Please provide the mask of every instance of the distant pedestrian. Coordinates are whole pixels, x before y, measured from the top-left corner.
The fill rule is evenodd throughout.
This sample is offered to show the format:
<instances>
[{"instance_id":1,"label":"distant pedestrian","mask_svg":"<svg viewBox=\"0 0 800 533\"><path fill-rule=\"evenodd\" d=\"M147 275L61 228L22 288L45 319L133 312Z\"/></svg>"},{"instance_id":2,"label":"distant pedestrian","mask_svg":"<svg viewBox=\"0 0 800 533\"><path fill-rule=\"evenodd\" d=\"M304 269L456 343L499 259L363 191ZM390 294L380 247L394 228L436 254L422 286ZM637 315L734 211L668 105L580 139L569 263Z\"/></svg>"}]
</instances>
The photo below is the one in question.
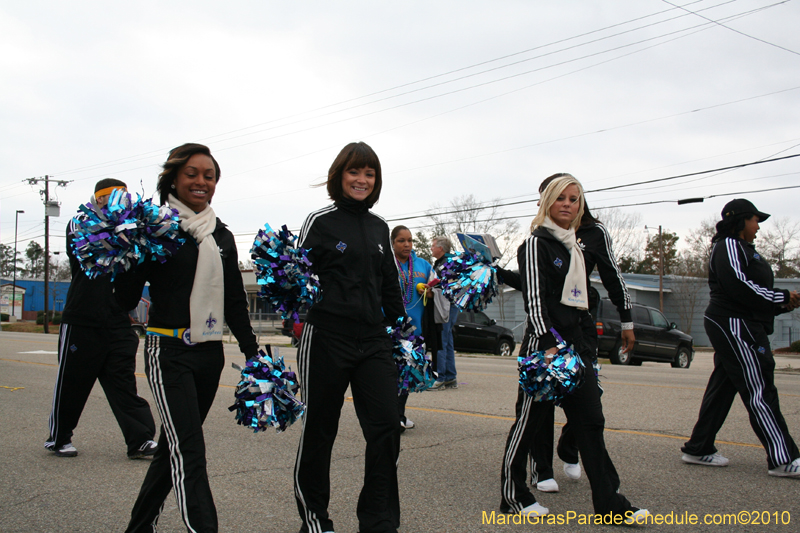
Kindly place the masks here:
<instances>
[{"instance_id":1,"label":"distant pedestrian","mask_svg":"<svg viewBox=\"0 0 800 533\"><path fill-rule=\"evenodd\" d=\"M724 423L737 392L748 412L751 425L767 454L768 474L781 477L800 477L800 454L780 410L778 392L774 382L775 363L768 336L773 333L774 315L788 312L800 306L800 296L797 292L774 288L774 275L771 267L753 246L760 223L771 215L759 211L747 199L734 199L722 209L722 220L717 223L709 267L710 301L704 316L705 329L715 350L714 365L701 405L699 416L690 439L682 448L682 460L686 463L720 467L728 465L729 460L720 454L715 446L716 435Z\"/></svg>"},{"instance_id":2,"label":"distant pedestrian","mask_svg":"<svg viewBox=\"0 0 800 533\"><path fill-rule=\"evenodd\" d=\"M440 290L436 290L435 299L444 300L440 314L442 322L441 341L442 346L437 355L437 366L438 380L431 386L432 390L454 389L458 388L457 372L455 363L454 340L453 331L460 311L458 307L445 299ZM433 268L440 280L443 265L452 250L452 242L445 236L436 236L432 238L431 252L435 260Z\"/></svg>"},{"instance_id":3,"label":"distant pedestrian","mask_svg":"<svg viewBox=\"0 0 800 533\"><path fill-rule=\"evenodd\" d=\"M71 270L72 278L67 295L59 333L58 370L49 420L50 432L44 446L58 457L74 457L79 453L72 442L72 437L93 386L98 379L125 439L128 458L135 459L153 455L158 448L154 440L155 424L148 402L138 395L135 374L139 338L132 329L128 313L116 300L114 292L115 285L107 275L91 278L82 270L73 248L73 235L77 222L73 218L68 225L66 248ZM103 179L96 183L94 194L89 202L98 213L107 203L110 195L115 189L126 190L125 182L114 179Z\"/></svg>"}]
</instances>

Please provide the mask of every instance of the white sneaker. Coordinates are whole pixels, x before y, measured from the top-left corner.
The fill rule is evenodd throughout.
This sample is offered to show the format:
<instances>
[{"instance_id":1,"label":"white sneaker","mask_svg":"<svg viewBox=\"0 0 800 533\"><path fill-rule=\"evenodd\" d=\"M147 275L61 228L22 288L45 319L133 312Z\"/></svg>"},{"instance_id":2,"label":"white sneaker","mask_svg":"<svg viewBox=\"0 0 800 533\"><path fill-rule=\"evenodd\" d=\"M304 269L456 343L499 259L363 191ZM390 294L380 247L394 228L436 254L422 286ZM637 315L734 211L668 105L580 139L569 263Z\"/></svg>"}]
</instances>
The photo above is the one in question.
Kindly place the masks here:
<instances>
[{"instance_id":1,"label":"white sneaker","mask_svg":"<svg viewBox=\"0 0 800 533\"><path fill-rule=\"evenodd\" d=\"M74 457L78 455L78 451L71 442L62 445L57 451L53 446L48 447L49 450L53 452L56 456L61 457Z\"/></svg>"},{"instance_id":2,"label":"white sneaker","mask_svg":"<svg viewBox=\"0 0 800 533\"><path fill-rule=\"evenodd\" d=\"M401 426L405 429L411 429L415 427L415 423L410 419L406 418L405 422L401 421Z\"/></svg>"},{"instance_id":3,"label":"white sneaker","mask_svg":"<svg viewBox=\"0 0 800 533\"><path fill-rule=\"evenodd\" d=\"M646 523L647 518L650 514L647 509L639 509L629 517L624 520L625 525L633 526L642 525Z\"/></svg>"},{"instance_id":4,"label":"white sneaker","mask_svg":"<svg viewBox=\"0 0 800 533\"><path fill-rule=\"evenodd\" d=\"M555 479L551 478L537 483L536 487L538 491L552 493L559 491L559 487Z\"/></svg>"},{"instance_id":5,"label":"white sneaker","mask_svg":"<svg viewBox=\"0 0 800 533\"><path fill-rule=\"evenodd\" d=\"M773 476L782 477L800 477L800 457L791 463L779 466L775 468L768 470L768 474Z\"/></svg>"},{"instance_id":6,"label":"white sneaker","mask_svg":"<svg viewBox=\"0 0 800 533\"><path fill-rule=\"evenodd\" d=\"M717 452L710 455L698 456L686 454L683 454L681 458L685 463L711 466L723 467L729 465L729 460Z\"/></svg>"},{"instance_id":7,"label":"white sneaker","mask_svg":"<svg viewBox=\"0 0 800 533\"><path fill-rule=\"evenodd\" d=\"M575 464L568 463L564 463L563 469L568 478L573 479L571 480L576 480L580 479L581 475L581 467L579 463Z\"/></svg>"},{"instance_id":8,"label":"white sneaker","mask_svg":"<svg viewBox=\"0 0 800 533\"><path fill-rule=\"evenodd\" d=\"M443 387L445 382L443 381L439 381L437 380L430 386L428 390L443 390Z\"/></svg>"},{"instance_id":9,"label":"white sneaker","mask_svg":"<svg viewBox=\"0 0 800 533\"><path fill-rule=\"evenodd\" d=\"M544 507L537 502L524 508L519 513L526 516L543 516L549 514L549 509Z\"/></svg>"}]
</instances>

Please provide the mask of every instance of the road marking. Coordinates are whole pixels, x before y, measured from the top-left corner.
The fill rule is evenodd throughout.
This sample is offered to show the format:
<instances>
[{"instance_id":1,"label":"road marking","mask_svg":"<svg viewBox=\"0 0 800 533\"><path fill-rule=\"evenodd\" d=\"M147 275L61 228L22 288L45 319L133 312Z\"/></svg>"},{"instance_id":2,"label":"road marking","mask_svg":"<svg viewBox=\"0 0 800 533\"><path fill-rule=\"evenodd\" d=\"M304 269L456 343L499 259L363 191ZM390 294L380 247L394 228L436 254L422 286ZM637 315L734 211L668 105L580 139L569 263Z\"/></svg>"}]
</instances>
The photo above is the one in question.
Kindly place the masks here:
<instances>
[{"instance_id":1,"label":"road marking","mask_svg":"<svg viewBox=\"0 0 800 533\"><path fill-rule=\"evenodd\" d=\"M21 363L27 364L31 364L47 366L59 366L56 364L50 363L46 363L30 361L17 360L13 359L0 358L0 360L5 361Z\"/></svg>"},{"instance_id":2,"label":"road marking","mask_svg":"<svg viewBox=\"0 0 800 533\"><path fill-rule=\"evenodd\" d=\"M0 388L7 389L8 389L13 392L13 391L20 390L24 389L24 387L16 387L4 386L0 386Z\"/></svg>"},{"instance_id":3,"label":"road marking","mask_svg":"<svg viewBox=\"0 0 800 533\"><path fill-rule=\"evenodd\" d=\"M17 352L20 354L41 354L56 355L59 353L56 351L51 351L37 350L37 351Z\"/></svg>"}]
</instances>

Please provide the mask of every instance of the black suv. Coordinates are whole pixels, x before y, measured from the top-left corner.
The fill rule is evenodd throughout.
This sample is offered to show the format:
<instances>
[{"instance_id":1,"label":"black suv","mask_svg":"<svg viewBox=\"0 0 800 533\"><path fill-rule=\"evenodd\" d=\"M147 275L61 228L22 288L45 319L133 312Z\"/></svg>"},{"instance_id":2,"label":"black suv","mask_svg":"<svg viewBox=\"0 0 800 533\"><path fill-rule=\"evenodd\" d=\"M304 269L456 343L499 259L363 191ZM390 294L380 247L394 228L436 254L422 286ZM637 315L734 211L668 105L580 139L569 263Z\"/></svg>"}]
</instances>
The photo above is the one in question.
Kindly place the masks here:
<instances>
[{"instance_id":1,"label":"black suv","mask_svg":"<svg viewBox=\"0 0 800 533\"><path fill-rule=\"evenodd\" d=\"M511 355L515 347L514 335L512 330L496 324L495 320L491 319L482 312L474 311L462 311L459 315L453 330L454 342L454 348L458 351L467 351L493 353L505 356Z\"/></svg>"},{"instance_id":2,"label":"black suv","mask_svg":"<svg viewBox=\"0 0 800 533\"><path fill-rule=\"evenodd\" d=\"M593 314L596 320L599 354L608 356L612 364L629 365L640 365L644 361L669 362L675 368L689 368L694 355L693 340L691 336L677 329L677 324L669 322L663 314L657 309L636 304L633 304L632 313L636 341L633 350L626 353L621 353L620 329L620 318L617 309L609 299L603 298L599 302Z\"/></svg>"}]
</instances>

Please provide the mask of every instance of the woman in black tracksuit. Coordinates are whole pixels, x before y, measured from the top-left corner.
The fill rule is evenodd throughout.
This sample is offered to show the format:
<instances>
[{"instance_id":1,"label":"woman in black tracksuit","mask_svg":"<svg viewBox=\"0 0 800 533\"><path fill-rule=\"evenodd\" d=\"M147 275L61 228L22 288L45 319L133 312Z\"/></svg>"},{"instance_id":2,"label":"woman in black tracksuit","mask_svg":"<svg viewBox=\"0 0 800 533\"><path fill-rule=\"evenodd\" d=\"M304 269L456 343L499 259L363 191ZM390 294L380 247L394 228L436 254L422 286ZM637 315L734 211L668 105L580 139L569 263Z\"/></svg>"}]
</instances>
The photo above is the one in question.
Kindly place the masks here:
<instances>
[{"instance_id":1,"label":"woman in black tracksuit","mask_svg":"<svg viewBox=\"0 0 800 533\"><path fill-rule=\"evenodd\" d=\"M718 453L714 444L717 433L724 423L737 392L749 414L751 426L767 452L768 475L784 477L800 477L800 453L789 432L779 406L778 392L774 382L774 361L768 336L772 334L775 315L790 311L800 306L800 296L797 292L773 288L774 276L771 267L755 249L753 242L760 223L769 218L768 214L759 211L746 199L734 199L725 206L714 237L709 269L710 302L704 317L706 331L715 351L714 366L702 402L698 419L690 439L682 448L684 462L709 466L726 466L729 461Z\"/></svg>"},{"instance_id":2,"label":"woman in black tracksuit","mask_svg":"<svg viewBox=\"0 0 800 533\"><path fill-rule=\"evenodd\" d=\"M582 214L584 200L580 183L570 175L553 180L543 195L532 233L519 249L518 256L527 321L526 341L521 348L520 356L526 356L536 351L544 351L547 356L555 355L557 342L550 328L555 329L566 342L573 345L586 367L590 370L595 355L596 338L584 332L584 321L588 305L586 298L586 276L582 264L584 260L575 240L575 229ZM625 497L615 492L608 471L610 460L607 456L603 437L604 421L597 380L592 370L585 372L585 383L573 393L563 397L562 405L575 437L590 482L595 513L616 515L618 520L643 516L647 511L634 508ZM550 511L537 503L526 482L527 455L536 432L547 418L548 402L535 402L527 394L507 438L501 475L501 510L506 512L543 515Z\"/></svg>"},{"instance_id":3,"label":"woman in black tracksuit","mask_svg":"<svg viewBox=\"0 0 800 533\"><path fill-rule=\"evenodd\" d=\"M379 198L382 183L380 163L374 151L364 143L351 143L340 152L329 170L327 190L334 203L310 214L301 229L298 245L307 249L314 273L319 277L322 298L309 309L298 352L299 379L306 408L295 468L295 495L302 523L301 532L321 533L334 530L328 513L331 453L337 431L341 409L348 384L352 389L354 406L366 441L364 485L359 498L357 510L360 533L394 532L399 525L399 503L396 463L399 451L399 423L397 391L397 370L392 358L392 345L385 326L405 315L388 227L384 220L369 210Z\"/></svg>"},{"instance_id":4,"label":"woman in black tracksuit","mask_svg":"<svg viewBox=\"0 0 800 533\"><path fill-rule=\"evenodd\" d=\"M233 235L215 215L209 204L220 176L219 167L206 146L188 143L171 151L158 183L161 201L179 210L181 236L186 240L175 254L162 263L148 259L136 270L136 281L127 289L128 297L138 299L146 280L150 282L151 304L145 351L146 374L163 423L158 450L149 468L132 511L127 532L154 531L163 505L170 491L174 489L179 512L189 531L216 532L218 528L217 516L206 469L205 443L202 426L214 400L225 360L222 342L222 325L224 320L239 342L240 349L248 359L257 354L258 345L249 320L246 295L238 265L237 253Z\"/></svg>"},{"instance_id":5,"label":"woman in black tracksuit","mask_svg":"<svg viewBox=\"0 0 800 533\"><path fill-rule=\"evenodd\" d=\"M620 348L632 351L635 340L631 313L632 303L623 278L612 249L612 240L606 228L591 214L588 205L584 204L584 212L581 218L581 224L576 230L576 239L583 252L587 276L591 274L596 266L602 282L610 299L619 312L622 331ZM554 405L548 401L551 409L543 408L544 414L549 415L543 421L540 429L535 436L531 450L531 483L544 492L558 492L558 486L554 479L553 464L554 420ZM562 430L557 449L559 457L564 463L565 473L572 479L578 479L581 473L578 451L574 436L567 423ZM498 269L504 283L518 290L522 290L520 275L503 269ZM590 314L586 314L582 317L584 334L596 337L595 324ZM544 180L539 187L539 194L543 193L549 183L556 178L570 176L565 173L557 173ZM619 488L619 477L609 459L608 468L615 490ZM516 409L518 413L525 400L525 392L519 387ZM590 294L590 310L597 302L592 302Z\"/></svg>"}]
</instances>

